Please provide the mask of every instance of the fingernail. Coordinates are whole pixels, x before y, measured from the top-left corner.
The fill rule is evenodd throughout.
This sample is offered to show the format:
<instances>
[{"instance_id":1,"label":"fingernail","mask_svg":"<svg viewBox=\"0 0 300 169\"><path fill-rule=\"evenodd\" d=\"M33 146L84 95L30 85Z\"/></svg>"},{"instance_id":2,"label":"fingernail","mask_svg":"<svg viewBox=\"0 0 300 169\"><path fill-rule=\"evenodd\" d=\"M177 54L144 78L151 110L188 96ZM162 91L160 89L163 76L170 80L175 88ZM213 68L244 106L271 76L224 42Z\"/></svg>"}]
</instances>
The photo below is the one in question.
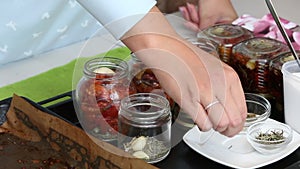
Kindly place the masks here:
<instances>
[{"instance_id":1,"label":"fingernail","mask_svg":"<svg viewBox=\"0 0 300 169\"><path fill-rule=\"evenodd\" d=\"M178 8L181 13L183 13L184 12L184 8L186 7L183 6L181 6Z\"/></svg>"},{"instance_id":2,"label":"fingernail","mask_svg":"<svg viewBox=\"0 0 300 169\"><path fill-rule=\"evenodd\" d=\"M204 131L208 131L212 129L213 127L213 126L209 119L208 118L205 122L202 130Z\"/></svg>"},{"instance_id":3,"label":"fingernail","mask_svg":"<svg viewBox=\"0 0 300 169\"><path fill-rule=\"evenodd\" d=\"M192 4L188 2L187 3L187 7L189 8L193 7L193 4Z\"/></svg>"}]
</instances>

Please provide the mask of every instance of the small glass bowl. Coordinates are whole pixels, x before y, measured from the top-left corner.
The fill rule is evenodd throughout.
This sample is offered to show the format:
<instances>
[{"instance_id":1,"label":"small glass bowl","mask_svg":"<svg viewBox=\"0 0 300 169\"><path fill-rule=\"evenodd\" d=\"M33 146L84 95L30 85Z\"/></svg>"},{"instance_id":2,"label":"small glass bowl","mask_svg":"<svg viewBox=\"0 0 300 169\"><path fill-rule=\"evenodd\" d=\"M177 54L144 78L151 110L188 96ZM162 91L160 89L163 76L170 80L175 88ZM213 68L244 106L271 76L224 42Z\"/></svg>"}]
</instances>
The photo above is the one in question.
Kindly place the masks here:
<instances>
[{"instance_id":1,"label":"small glass bowl","mask_svg":"<svg viewBox=\"0 0 300 169\"><path fill-rule=\"evenodd\" d=\"M266 122L260 122L252 125L248 128L247 133L247 139L254 149L263 154L273 154L282 151L291 141L293 136L293 132L290 126L283 123L273 121L270 121ZM274 137L278 138L279 139L274 139Z\"/></svg>"},{"instance_id":2,"label":"small glass bowl","mask_svg":"<svg viewBox=\"0 0 300 169\"><path fill-rule=\"evenodd\" d=\"M245 96L247 108L247 112L248 112L245 124L244 125L244 130L248 129L246 128L253 124L264 121L270 116L271 112L271 105L269 101L263 96L258 94L252 93L245 93Z\"/></svg>"}]
</instances>

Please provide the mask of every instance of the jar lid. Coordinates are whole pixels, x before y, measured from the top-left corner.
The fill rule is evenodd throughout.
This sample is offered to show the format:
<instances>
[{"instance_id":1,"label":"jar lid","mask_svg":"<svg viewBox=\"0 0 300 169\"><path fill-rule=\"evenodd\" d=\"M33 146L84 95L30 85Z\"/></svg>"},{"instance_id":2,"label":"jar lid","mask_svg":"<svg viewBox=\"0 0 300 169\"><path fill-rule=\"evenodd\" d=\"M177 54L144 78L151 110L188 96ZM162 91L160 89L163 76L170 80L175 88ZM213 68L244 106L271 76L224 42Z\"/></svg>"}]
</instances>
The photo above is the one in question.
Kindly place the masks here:
<instances>
[{"instance_id":1,"label":"jar lid","mask_svg":"<svg viewBox=\"0 0 300 169\"><path fill-rule=\"evenodd\" d=\"M293 55L290 51L286 52L280 53L278 55L278 57L277 57L273 60L271 61L270 66L272 68L279 70L281 70L283 64L289 61L294 60L295 60L294 56ZM297 55L300 56L300 51L296 51Z\"/></svg>"},{"instance_id":2,"label":"jar lid","mask_svg":"<svg viewBox=\"0 0 300 169\"><path fill-rule=\"evenodd\" d=\"M197 36L198 38L205 37L210 39L214 41L220 45L229 45L231 46L240 42L247 39L254 37L253 33L250 31L238 25L228 24L217 24L219 25L214 25L205 29L197 34Z\"/></svg>"},{"instance_id":3,"label":"jar lid","mask_svg":"<svg viewBox=\"0 0 300 169\"><path fill-rule=\"evenodd\" d=\"M210 27L202 31L208 35L208 36L215 37L223 39L235 38L240 37L249 31L242 27L237 25L227 24L219 24Z\"/></svg>"},{"instance_id":4,"label":"jar lid","mask_svg":"<svg viewBox=\"0 0 300 169\"><path fill-rule=\"evenodd\" d=\"M233 48L233 54L238 53L242 54L251 58L260 59L265 59L270 60L276 57L276 54L283 52L288 50L288 46L283 43L277 40L269 38L263 37L256 37L241 42L235 46Z\"/></svg>"}]
</instances>

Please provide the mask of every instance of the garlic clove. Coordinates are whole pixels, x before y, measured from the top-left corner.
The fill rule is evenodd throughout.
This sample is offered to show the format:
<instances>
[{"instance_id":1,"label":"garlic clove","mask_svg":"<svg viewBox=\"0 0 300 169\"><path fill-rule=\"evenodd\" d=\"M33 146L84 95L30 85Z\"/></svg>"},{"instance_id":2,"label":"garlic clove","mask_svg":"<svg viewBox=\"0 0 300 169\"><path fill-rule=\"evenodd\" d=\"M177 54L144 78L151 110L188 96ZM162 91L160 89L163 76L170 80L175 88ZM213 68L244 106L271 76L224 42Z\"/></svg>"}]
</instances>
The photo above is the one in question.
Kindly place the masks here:
<instances>
[{"instance_id":1,"label":"garlic clove","mask_svg":"<svg viewBox=\"0 0 300 169\"><path fill-rule=\"evenodd\" d=\"M141 151L137 151L132 154L132 155L137 158L142 159L148 160L150 158L145 152Z\"/></svg>"},{"instance_id":2,"label":"garlic clove","mask_svg":"<svg viewBox=\"0 0 300 169\"><path fill-rule=\"evenodd\" d=\"M250 60L246 63L246 67L251 70L254 70L256 65L256 61L254 60Z\"/></svg>"},{"instance_id":3,"label":"garlic clove","mask_svg":"<svg viewBox=\"0 0 300 169\"><path fill-rule=\"evenodd\" d=\"M144 150L142 149L146 146L147 138L143 136L141 136L133 140L133 141L131 145L132 150L135 151L139 151Z\"/></svg>"},{"instance_id":4,"label":"garlic clove","mask_svg":"<svg viewBox=\"0 0 300 169\"><path fill-rule=\"evenodd\" d=\"M113 75L116 73L114 71L106 67L101 67L96 69L92 72L100 74L106 74Z\"/></svg>"}]
</instances>

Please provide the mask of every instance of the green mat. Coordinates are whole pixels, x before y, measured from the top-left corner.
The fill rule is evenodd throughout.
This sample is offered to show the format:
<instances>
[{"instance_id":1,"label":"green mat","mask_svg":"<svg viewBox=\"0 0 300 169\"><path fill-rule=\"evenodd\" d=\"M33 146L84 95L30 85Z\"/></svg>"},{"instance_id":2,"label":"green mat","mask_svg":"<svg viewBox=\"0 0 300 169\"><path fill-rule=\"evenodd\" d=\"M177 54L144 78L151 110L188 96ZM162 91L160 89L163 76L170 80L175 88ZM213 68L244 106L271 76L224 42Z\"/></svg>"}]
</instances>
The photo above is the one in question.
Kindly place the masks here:
<instances>
[{"instance_id":1,"label":"green mat","mask_svg":"<svg viewBox=\"0 0 300 169\"><path fill-rule=\"evenodd\" d=\"M62 66L57 67L40 74L13 84L5 86L0 88L0 100L2 100L11 97L15 94L26 97L35 102L43 101L44 100L64 93L68 92L72 90L72 82L73 78L74 68L79 62L84 63L85 61L95 57L99 57L108 56L117 57L125 60L130 58L130 50L125 47L120 47L122 48L117 48L109 51L105 53L94 56L83 58L79 58L72 61Z\"/></svg>"}]
</instances>

